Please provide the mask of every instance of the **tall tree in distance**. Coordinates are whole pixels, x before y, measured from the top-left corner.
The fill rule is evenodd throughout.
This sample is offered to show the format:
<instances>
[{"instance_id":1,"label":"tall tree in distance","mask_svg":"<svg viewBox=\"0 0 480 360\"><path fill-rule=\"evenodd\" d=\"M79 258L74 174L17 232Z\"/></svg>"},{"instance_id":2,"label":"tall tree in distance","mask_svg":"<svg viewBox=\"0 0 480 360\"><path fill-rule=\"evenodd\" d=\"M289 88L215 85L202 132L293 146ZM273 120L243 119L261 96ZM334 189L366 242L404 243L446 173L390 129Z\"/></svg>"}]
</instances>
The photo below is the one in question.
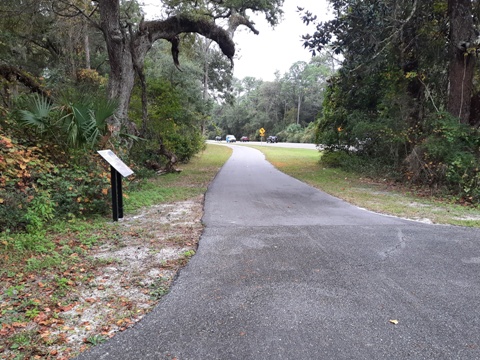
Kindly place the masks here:
<instances>
[{"instance_id":1,"label":"tall tree in distance","mask_svg":"<svg viewBox=\"0 0 480 360\"><path fill-rule=\"evenodd\" d=\"M474 26L471 0L448 0L448 10L450 26L449 43L449 70L448 99L447 106L448 110L453 116L458 117L460 122L468 124L470 117L470 111L473 88L473 80L477 54L477 50L475 44L476 39Z\"/></svg>"}]
</instances>

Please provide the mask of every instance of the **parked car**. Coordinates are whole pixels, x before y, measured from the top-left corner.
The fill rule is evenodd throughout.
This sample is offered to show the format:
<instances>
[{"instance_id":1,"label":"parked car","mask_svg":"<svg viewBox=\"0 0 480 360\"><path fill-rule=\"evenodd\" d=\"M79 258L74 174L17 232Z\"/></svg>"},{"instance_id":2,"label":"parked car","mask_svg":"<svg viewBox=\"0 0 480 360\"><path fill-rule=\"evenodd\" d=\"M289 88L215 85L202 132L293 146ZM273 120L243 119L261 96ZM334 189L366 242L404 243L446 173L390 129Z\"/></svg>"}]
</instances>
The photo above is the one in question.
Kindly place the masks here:
<instances>
[{"instance_id":1,"label":"parked car","mask_svg":"<svg viewBox=\"0 0 480 360\"><path fill-rule=\"evenodd\" d=\"M242 142L248 142L249 140L250 139L246 136L242 136L240 140Z\"/></svg>"},{"instance_id":2,"label":"parked car","mask_svg":"<svg viewBox=\"0 0 480 360\"><path fill-rule=\"evenodd\" d=\"M227 143L236 142L236 139L234 135L227 135L226 137L226 141Z\"/></svg>"},{"instance_id":3,"label":"parked car","mask_svg":"<svg viewBox=\"0 0 480 360\"><path fill-rule=\"evenodd\" d=\"M278 141L278 137L276 136L268 136L267 139L267 143L277 143Z\"/></svg>"},{"instance_id":4,"label":"parked car","mask_svg":"<svg viewBox=\"0 0 480 360\"><path fill-rule=\"evenodd\" d=\"M221 141L221 136L216 136L215 139L217 141Z\"/></svg>"}]
</instances>

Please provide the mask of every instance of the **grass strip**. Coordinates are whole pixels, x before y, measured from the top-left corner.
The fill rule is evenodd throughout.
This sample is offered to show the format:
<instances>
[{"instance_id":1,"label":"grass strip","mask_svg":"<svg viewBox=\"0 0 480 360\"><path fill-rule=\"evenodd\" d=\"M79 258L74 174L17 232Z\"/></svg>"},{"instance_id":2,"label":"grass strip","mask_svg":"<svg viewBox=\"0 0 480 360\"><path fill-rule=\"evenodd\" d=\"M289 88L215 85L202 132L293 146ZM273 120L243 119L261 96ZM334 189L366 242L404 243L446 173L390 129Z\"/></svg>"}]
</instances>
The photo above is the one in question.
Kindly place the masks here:
<instances>
[{"instance_id":1,"label":"grass strip","mask_svg":"<svg viewBox=\"0 0 480 360\"><path fill-rule=\"evenodd\" d=\"M181 172L174 174L168 174L151 178L141 184L139 188L130 192L127 187L125 191L124 208L126 212L133 211L142 207L162 203L180 201L188 199L205 193L209 184L215 176L221 167L228 159L233 151L229 148L224 146L208 144L205 150L198 154L187 164L180 165Z\"/></svg>"}]
</instances>

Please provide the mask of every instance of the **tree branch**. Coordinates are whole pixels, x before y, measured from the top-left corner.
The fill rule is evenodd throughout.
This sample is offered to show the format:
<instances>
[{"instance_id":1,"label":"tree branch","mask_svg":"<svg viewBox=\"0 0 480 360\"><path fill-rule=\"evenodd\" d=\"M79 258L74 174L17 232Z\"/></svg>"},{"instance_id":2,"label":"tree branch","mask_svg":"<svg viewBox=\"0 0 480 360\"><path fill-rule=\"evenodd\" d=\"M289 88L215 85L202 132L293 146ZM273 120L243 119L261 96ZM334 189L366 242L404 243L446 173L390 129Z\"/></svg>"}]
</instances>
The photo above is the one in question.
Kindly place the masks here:
<instances>
[{"instance_id":1,"label":"tree branch","mask_svg":"<svg viewBox=\"0 0 480 360\"><path fill-rule=\"evenodd\" d=\"M26 72L20 69L13 66L5 65L0 65L0 76L4 78L9 81L17 80L18 81L27 87L33 92L38 93L50 101L52 101L49 92L43 88L37 80L33 76Z\"/></svg>"},{"instance_id":2,"label":"tree branch","mask_svg":"<svg viewBox=\"0 0 480 360\"><path fill-rule=\"evenodd\" d=\"M383 47L372 56L370 60L371 61L375 60L379 55L383 53L385 49L389 46L390 42L390 40L400 32L401 32L406 24L411 20L414 15L416 11L417 5L418 0L414 0L412 10L406 20L403 21L400 27L389 36L384 39L377 44L380 45L386 43ZM359 65L355 68L350 71L353 72L357 70L362 67L365 63Z\"/></svg>"},{"instance_id":3,"label":"tree branch","mask_svg":"<svg viewBox=\"0 0 480 360\"><path fill-rule=\"evenodd\" d=\"M230 36L233 38L234 33L239 26L243 25L250 29L255 35L259 35L259 31L254 27L254 23L249 20L248 18L243 15L242 15L237 12L233 12L229 18L229 28Z\"/></svg>"},{"instance_id":4,"label":"tree branch","mask_svg":"<svg viewBox=\"0 0 480 360\"><path fill-rule=\"evenodd\" d=\"M54 4L52 1L52 11L56 14L63 17L75 17L80 15L87 19L96 29L103 31L100 25L91 18L93 15L97 10L99 5L97 4L94 9L89 13L91 14L86 14L85 11L74 4L67 1L57 0L61 3L76 10L77 11L73 14L64 14L59 12L54 9Z\"/></svg>"},{"instance_id":5,"label":"tree branch","mask_svg":"<svg viewBox=\"0 0 480 360\"><path fill-rule=\"evenodd\" d=\"M183 15L176 15L164 20L147 21L143 23L143 30L147 30L149 38L152 43L157 40L161 39L165 39L171 42L181 33L197 33L206 37L214 41L218 44L224 55L228 57L233 65L233 59L235 52L235 45L228 32L214 23L204 19L198 18L198 19Z\"/></svg>"}]
</instances>

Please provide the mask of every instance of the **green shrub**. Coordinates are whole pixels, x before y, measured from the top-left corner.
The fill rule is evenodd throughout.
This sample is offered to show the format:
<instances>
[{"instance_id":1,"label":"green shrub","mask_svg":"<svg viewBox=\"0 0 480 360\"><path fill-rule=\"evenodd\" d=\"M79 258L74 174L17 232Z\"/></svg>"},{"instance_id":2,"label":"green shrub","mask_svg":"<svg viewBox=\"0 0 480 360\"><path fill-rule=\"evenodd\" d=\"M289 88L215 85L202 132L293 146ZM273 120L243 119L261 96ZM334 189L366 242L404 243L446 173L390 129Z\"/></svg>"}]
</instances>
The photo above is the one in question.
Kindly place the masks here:
<instances>
[{"instance_id":1,"label":"green shrub","mask_svg":"<svg viewBox=\"0 0 480 360\"><path fill-rule=\"evenodd\" d=\"M348 168L347 164L352 162L351 161L351 155L343 151L325 151L322 155L322 156L320 160L320 164L326 167L333 168Z\"/></svg>"},{"instance_id":2,"label":"green shrub","mask_svg":"<svg viewBox=\"0 0 480 360\"><path fill-rule=\"evenodd\" d=\"M109 173L97 155L83 150L72 152L68 162L64 162L66 154L59 154L62 163L56 166L53 162L59 160L53 158L49 151L44 151L45 146L30 146L19 144L9 138L0 134L0 168L1 176L0 183L0 232L7 230L14 232L26 231L35 232L40 229L53 218L62 219L80 215L103 214L107 212L109 207L108 190L110 186Z\"/></svg>"},{"instance_id":3,"label":"green shrub","mask_svg":"<svg viewBox=\"0 0 480 360\"><path fill-rule=\"evenodd\" d=\"M48 191L43 191L36 194L28 205L27 210L25 216L27 223L26 228L28 232L33 234L36 233L44 228L44 225L54 218L54 214L55 208Z\"/></svg>"},{"instance_id":4,"label":"green shrub","mask_svg":"<svg viewBox=\"0 0 480 360\"><path fill-rule=\"evenodd\" d=\"M2 203L0 203L0 232L8 230L14 232L24 230L27 224L27 221L24 216L28 205L28 197L27 193L19 191L11 186L0 188L0 199L2 199Z\"/></svg>"},{"instance_id":5,"label":"green shrub","mask_svg":"<svg viewBox=\"0 0 480 360\"><path fill-rule=\"evenodd\" d=\"M178 158L179 162L187 162L196 154L205 148L205 140L199 131L187 131L187 129L183 129L182 133L173 133L168 134L165 138L167 144L173 151Z\"/></svg>"},{"instance_id":6,"label":"green shrub","mask_svg":"<svg viewBox=\"0 0 480 360\"><path fill-rule=\"evenodd\" d=\"M281 141L297 143L300 143L305 136L306 127L304 130L301 125L295 124L290 124L286 129L282 131L277 134Z\"/></svg>"},{"instance_id":7,"label":"green shrub","mask_svg":"<svg viewBox=\"0 0 480 360\"><path fill-rule=\"evenodd\" d=\"M105 214L109 208L109 203L108 190L110 187L109 172L104 169L91 158L92 163L88 164L66 166L60 167L59 174L55 177L51 177L47 174L42 178L49 183L48 188L52 190L52 200L55 204L55 209L57 217L66 218L78 215Z\"/></svg>"},{"instance_id":8,"label":"green shrub","mask_svg":"<svg viewBox=\"0 0 480 360\"><path fill-rule=\"evenodd\" d=\"M407 158L408 174L414 181L444 187L453 193L469 201L474 202L480 201L480 133L478 129L473 128L468 125L459 123L457 119L446 113L439 113L429 119L427 124L428 136L413 150L412 155Z\"/></svg>"}]
</instances>

